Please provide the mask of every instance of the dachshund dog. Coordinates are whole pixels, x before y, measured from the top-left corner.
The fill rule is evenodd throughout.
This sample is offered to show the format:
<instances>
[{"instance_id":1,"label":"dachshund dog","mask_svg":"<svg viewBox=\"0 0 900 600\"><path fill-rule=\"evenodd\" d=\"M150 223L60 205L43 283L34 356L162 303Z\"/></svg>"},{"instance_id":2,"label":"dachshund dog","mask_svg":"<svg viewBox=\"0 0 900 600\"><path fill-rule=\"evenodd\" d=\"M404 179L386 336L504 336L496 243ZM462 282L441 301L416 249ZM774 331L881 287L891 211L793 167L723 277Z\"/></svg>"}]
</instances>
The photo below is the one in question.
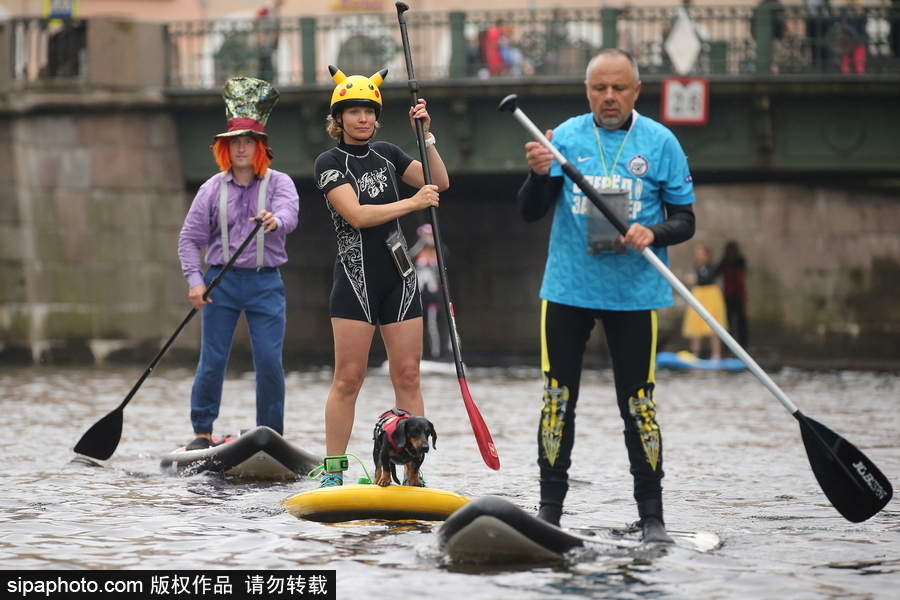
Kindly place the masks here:
<instances>
[{"instance_id":1,"label":"dachshund dog","mask_svg":"<svg viewBox=\"0 0 900 600\"><path fill-rule=\"evenodd\" d=\"M436 433L433 425L426 417L415 416L403 409L394 408L380 415L374 430L374 447L373 454L375 465L375 476L374 483L382 487L391 486L391 479L400 484L394 466L400 464L404 465L407 485L412 486L424 487L419 470L430 447L436 447Z\"/></svg>"}]
</instances>

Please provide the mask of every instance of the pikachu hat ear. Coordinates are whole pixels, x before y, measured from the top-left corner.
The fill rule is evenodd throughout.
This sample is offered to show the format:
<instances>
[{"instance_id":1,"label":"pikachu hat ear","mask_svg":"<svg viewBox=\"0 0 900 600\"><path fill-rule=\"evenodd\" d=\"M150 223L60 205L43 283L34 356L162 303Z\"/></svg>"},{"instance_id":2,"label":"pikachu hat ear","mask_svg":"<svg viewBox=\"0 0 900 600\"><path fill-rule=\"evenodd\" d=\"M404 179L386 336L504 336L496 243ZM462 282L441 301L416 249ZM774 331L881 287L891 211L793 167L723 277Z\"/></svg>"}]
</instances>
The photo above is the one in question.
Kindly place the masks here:
<instances>
[{"instance_id":1,"label":"pikachu hat ear","mask_svg":"<svg viewBox=\"0 0 900 600\"><path fill-rule=\"evenodd\" d=\"M338 114L346 107L355 106L369 106L375 110L376 120L380 117L382 106L382 97L379 87L386 77L389 70L383 69L369 77L357 75L348 76L335 66L329 64L329 71L336 84L331 100L331 116L336 119Z\"/></svg>"}]
</instances>

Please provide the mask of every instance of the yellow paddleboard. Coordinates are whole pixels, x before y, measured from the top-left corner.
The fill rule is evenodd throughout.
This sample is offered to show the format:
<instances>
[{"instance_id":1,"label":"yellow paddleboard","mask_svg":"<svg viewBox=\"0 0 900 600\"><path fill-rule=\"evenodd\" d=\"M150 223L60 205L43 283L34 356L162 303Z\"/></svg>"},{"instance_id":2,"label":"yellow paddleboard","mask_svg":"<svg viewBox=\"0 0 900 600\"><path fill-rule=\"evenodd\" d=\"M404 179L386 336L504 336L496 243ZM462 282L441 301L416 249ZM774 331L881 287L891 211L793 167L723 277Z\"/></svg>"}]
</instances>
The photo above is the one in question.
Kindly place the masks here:
<instances>
[{"instance_id":1,"label":"yellow paddleboard","mask_svg":"<svg viewBox=\"0 0 900 600\"><path fill-rule=\"evenodd\" d=\"M287 512L298 518L322 522L339 522L357 520L418 520L441 521L471 500L467 497L451 492L432 488L391 485L383 488L373 484L353 484L315 489L297 494L280 502Z\"/></svg>"}]
</instances>

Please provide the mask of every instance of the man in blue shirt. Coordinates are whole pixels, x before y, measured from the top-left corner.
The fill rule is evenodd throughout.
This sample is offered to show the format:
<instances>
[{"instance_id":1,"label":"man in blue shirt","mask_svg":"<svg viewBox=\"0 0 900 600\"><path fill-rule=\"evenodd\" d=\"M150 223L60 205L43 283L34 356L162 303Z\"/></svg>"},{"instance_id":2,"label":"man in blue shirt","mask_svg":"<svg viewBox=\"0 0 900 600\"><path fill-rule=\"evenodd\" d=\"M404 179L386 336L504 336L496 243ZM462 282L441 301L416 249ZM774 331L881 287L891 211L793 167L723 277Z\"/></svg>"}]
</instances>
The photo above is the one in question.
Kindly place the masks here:
<instances>
[{"instance_id":1,"label":"man in blue shirt","mask_svg":"<svg viewBox=\"0 0 900 600\"><path fill-rule=\"evenodd\" d=\"M288 261L285 246L286 237L298 224L299 199L295 184L288 175L269 168L273 156L264 127L279 95L273 85L258 79L239 77L227 81L223 90L229 130L214 137L213 154L221 171L205 182L195 196L180 233L178 249L184 275L188 282L190 302L195 309L201 309L202 331L201 353L191 397L191 421L196 438L185 448L202 449L210 446L213 423L218 416L226 368L238 319L244 313L249 330L256 377L257 410L256 425L265 425L283 434L285 389L282 352L286 321L285 293L279 267ZM262 218L263 226L221 282L212 297L204 298L208 285L254 228L253 222L256 216ZM204 276L201 271L200 253L204 247L210 267Z\"/></svg>"},{"instance_id":2,"label":"man in blue shirt","mask_svg":"<svg viewBox=\"0 0 900 600\"><path fill-rule=\"evenodd\" d=\"M543 405L539 427L540 517L558 526L568 488L568 471L574 440L574 425L584 351L596 320L603 324L612 363L619 410L625 424L625 442L634 479L634 492L645 540L672 542L664 527L662 508L662 444L653 396L658 309L672 305L671 286L640 253L647 247L667 262L666 246L688 240L694 234L693 186L685 155L670 130L633 110L641 88L637 63L627 52L609 48L596 55L588 65L585 82L590 112L570 119L546 134L563 155L605 196L629 227L626 236L618 233L538 142L528 142L525 147L530 172L518 196L520 213L527 222L538 220L555 207L541 295L542 370L544 379Z\"/></svg>"}]
</instances>

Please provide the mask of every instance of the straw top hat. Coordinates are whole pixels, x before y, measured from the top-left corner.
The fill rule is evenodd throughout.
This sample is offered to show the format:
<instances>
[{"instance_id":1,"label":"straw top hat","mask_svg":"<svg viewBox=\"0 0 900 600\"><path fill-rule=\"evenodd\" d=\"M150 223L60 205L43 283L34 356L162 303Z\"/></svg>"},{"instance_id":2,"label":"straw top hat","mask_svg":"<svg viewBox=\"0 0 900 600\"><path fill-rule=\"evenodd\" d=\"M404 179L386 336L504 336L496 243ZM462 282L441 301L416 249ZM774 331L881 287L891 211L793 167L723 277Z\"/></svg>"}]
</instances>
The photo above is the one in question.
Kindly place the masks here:
<instances>
[{"instance_id":1,"label":"straw top hat","mask_svg":"<svg viewBox=\"0 0 900 600\"><path fill-rule=\"evenodd\" d=\"M267 136L265 129L266 122L280 95L273 85L268 82L258 79L246 77L235 77L227 81L223 87L222 95L225 101L228 124L227 132L216 134L215 138L247 135L256 137Z\"/></svg>"}]
</instances>

